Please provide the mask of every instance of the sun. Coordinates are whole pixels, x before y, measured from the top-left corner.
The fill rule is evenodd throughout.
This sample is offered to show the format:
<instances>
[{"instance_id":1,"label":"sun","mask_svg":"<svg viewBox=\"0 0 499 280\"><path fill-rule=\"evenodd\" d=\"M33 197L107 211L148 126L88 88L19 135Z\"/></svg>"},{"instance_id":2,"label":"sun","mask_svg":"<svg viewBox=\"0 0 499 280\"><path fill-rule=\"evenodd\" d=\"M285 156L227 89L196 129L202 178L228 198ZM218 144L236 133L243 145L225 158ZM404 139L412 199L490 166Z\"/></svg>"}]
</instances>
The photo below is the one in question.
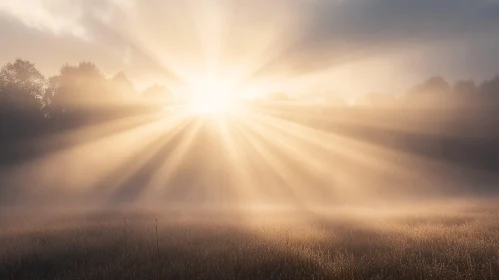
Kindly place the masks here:
<instances>
[{"instance_id":1,"label":"sun","mask_svg":"<svg viewBox=\"0 0 499 280\"><path fill-rule=\"evenodd\" d=\"M230 109L230 103L225 100L197 100L192 103L191 106L192 111L197 114L218 114L223 113Z\"/></svg>"},{"instance_id":2,"label":"sun","mask_svg":"<svg viewBox=\"0 0 499 280\"><path fill-rule=\"evenodd\" d=\"M219 79L209 78L204 78L196 81L196 82L189 86L188 93L191 99L190 106L191 111L197 114L218 114L226 112L231 109L233 102L231 97L235 94L231 88L231 87L224 83Z\"/></svg>"}]
</instances>

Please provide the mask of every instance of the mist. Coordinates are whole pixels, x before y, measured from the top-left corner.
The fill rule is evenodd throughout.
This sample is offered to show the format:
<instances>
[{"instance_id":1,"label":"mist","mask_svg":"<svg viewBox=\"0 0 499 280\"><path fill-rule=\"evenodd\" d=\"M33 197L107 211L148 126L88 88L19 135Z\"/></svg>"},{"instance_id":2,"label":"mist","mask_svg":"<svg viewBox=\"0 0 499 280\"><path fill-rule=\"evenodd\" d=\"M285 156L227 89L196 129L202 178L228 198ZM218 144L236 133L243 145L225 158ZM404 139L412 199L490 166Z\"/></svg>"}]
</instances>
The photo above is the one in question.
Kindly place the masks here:
<instances>
[{"instance_id":1,"label":"mist","mask_svg":"<svg viewBox=\"0 0 499 280\"><path fill-rule=\"evenodd\" d=\"M108 0L102 1L0 0L0 257L0 279L499 279L498 211L499 189L499 66L496 51L499 47L499 1L330 0L254 0L160 1Z\"/></svg>"},{"instance_id":2,"label":"mist","mask_svg":"<svg viewBox=\"0 0 499 280\"><path fill-rule=\"evenodd\" d=\"M329 207L398 201L422 201L440 199L466 199L496 194L498 155L496 140L499 132L495 114L499 101L492 92L497 91L497 78L478 85L470 81L459 81L453 86L440 77L433 77L411 88L403 95L369 94L357 99L353 105L311 93L295 97L284 94L270 94L264 100L238 99L219 112L210 111L220 97L212 96L210 101L199 104L185 101L166 87L153 86L139 93L123 72L107 79L94 64L85 62L75 66L64 66L59 75L46 80L29 61L18 60L2 68L5 113L2 119L2 205L18 207L63 205L98 208L115 207L241 207L281 206L292 207ZM27 79L31 88L23 87L16 78Z\"/></svg>"}]
</instances>

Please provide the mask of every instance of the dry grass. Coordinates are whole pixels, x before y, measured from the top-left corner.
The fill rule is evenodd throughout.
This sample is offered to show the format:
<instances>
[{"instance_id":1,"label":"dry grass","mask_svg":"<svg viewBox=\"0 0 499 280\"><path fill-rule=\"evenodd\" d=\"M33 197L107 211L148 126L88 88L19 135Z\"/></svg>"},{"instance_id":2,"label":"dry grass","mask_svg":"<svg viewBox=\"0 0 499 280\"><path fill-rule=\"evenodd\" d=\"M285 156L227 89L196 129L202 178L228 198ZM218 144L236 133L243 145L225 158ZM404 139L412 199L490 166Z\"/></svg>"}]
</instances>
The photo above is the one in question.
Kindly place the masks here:
<instances>
[{"instance_id":1,"label":"dry grass","mask_svg":"<svg viewBox=\"0 0 499 280\"><path fill-rule=\"evenodd\" d=\"M156 241L156 214L125 214L121 213L78 216L35 222L16 218L15 222L3 221L0 236L0 279L499 279L499 215L496 209L469 208L465 210L438 213L420 212L401 215L326 213L297 213L271 216L262 214L242 215L224 215L219 213L214 217L197 218L173 213L162 215L158 221L158 237Z\"/></svg>"}]
</instances>

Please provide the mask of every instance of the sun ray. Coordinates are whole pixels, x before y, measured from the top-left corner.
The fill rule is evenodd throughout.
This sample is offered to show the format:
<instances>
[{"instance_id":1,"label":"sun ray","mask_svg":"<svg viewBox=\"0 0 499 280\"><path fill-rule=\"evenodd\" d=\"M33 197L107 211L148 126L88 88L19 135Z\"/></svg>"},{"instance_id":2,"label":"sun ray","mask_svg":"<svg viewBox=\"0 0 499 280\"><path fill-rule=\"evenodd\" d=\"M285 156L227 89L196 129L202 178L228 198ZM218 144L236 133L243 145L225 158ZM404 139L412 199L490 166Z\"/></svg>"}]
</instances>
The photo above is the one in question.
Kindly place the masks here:
<instances>
[{"instance_id":1,"label":"sun ray","mask_svg":"<svg viewBox=\"0 0 499 280\"><path fill-rule=\"evenodd\" d=\"M169 188L172 188L171 184L177 184L173 180L173 176L175 176L181 168L185 165L186 155L192 151L192 146L198 135L199 131L204 124L205 120L197 117L189 130L184 132L176 143L176 147L166 156L162 159L155 172L151 176L146 186L142 186L148 189L141 197L142 200L159 203L156 198L162 197L162 193L168 193Z\"/></svg>"},{"instance_id":2,"label":"sun ray","mask_svg":"<svg viewBox=\"0 0 499 280\"><path fill-rule=\"evenodd\" d=\"M280 131L302 139L308 142L315 147L319 147L326 153L333 153L342 155L342 157L351 161L356 165L361 164L363 172L367 178L369 173L378 176L389 178L393 185L395 182L402 187L407 187L417 185L424 186L427 179L419 176L419 172L415 173L413 169L417 167L421 171L431 175L431 169L445 170L452 171L446 163L435 161L433 159L422 156L417 156L399 151L378 146L372 143L342 136L326 132L279 119L272 118L264 121L271 126L273 131ZM368 188L363 187L361 191L367 191ZM438 181L439 176L432 179ZM351 182L347 185L356 185Z\"/></svg>"},{"instance_id":3,"label":"sun ray","mask_svg":"<svg viewBox=\"0 0 499 280\"><path fill-rule=\"evenodd\" d=\"M107 201L112 200L121 200L120 193L124 193L127 188L140 188L142 193L147 187L143 182L138 182L141 175L152 171L155 167L150 164L154 162L154 157L171 142L187 128L191 122L190 118L181 117L177 117L167 123L160 126L155 125L155 130L154 134L141 134L140 143L135 146L139 147L130 153L126 161L123 161L120 167L114 169L113 172L108 174L102 181L98 183L100 187L99 191L104 193L103 197L107 197ZM122 195L124 200L129 199L126 193Z\"/></svg>"},{"instance_id":4,"label":"sun ray","mask_svg":"<svg viewBox=\"0 0 499 280\"><path fill-rule=\"evenodd\" d=\"M231 182L232 188L235 188L237 193L237 201L239 201L239 207L244 207L261 203L261 195L262 189L258 186L259 182L254 178L257 176L261 176L261 174L252 174L251 165L249 161L249 148L243 140L240 130L241 128L239 124L242 121L239 116L235 115L231 118L225 117L219 122L217 124L218 129L223 146L227 148L227 171L231 176Z\"/></svg>"},{"instance_id":5,"label":"sun ray","mask_svg":"<svg viewBox=\"0 0 499 280\"><path fill-rule=\"evenodd\" d=\"M269 167L271 171L278 179L277 184L279 185L272 187L278 190L281 195L285 195L287 202L298 207L306 207L310 200L310 192L306 192L306 182L292 171L289 166L289 162L286 162L276 154L275 147L267 140L267 136L263 134L257 129L256 129L254 124L243 121L244 129L241 130L243 134L255 150L255 151ZM265 185L270 187L270 183Z\"/></svg>"},{"instance_id":6,"label":"sun ray","mask_svg":"<svg viewBox=\"0 0 499 280\"><path fill-rule=\"evenodd\" d=\"M334 176L334 172L344 168L343 164L338 164L338 157L332 154L326 159L321 152L310 147L310 145L298 138L281 132L280 130L272 129L264 122L251 118L247 118L248 124L260 135L265 135L265 141L271 149L282 161L286 163L287 167L293 175L300 178L304 181L303 185L311 198L317 202L321 200L334 200L335 196L339 196L338 189L339 176Z\"/></svg>"},{"instance_id":7,"label":"sun ray","mask_svg":"<svg viewBox=\"0 0 499 280\"><path fill-rule=\"evenodd\" d=\"M149 112L120 118L100 123L87 125L80 127L72 128L55 133L42 136L35 139L26 139L16 144L20 147L30 145L35 141L37 146L49 150L53 150L70 149L83 144L87 145L88 144L99 141L115 134L129 131L152 122L156 122L164 117L164 113L154 113Z\"/></svg>"},{"instance_id":8,"label":"sun ray","mask_svg":"<svg viewBox=\"0 0 499 280\"><path fill-rule=\"evenodd\" d=\"M158 127L162 127L169 122L163 119L114 134L105 137L94 141L59 150L23 166L16 171L28 174L32 172L40 176L40 186L49 185L53 188L60 187L60 192L84 193L96 188L96 185L99 180L124 161L134 153L140 150L143 144L148 142L142 139L139 135L146 136L148 140L155 139L151 136L158 133ZM60 177L60 172L65 175ZM124 151L124 147L129 147L125 150Z\"/></svg>"}]
</instances>

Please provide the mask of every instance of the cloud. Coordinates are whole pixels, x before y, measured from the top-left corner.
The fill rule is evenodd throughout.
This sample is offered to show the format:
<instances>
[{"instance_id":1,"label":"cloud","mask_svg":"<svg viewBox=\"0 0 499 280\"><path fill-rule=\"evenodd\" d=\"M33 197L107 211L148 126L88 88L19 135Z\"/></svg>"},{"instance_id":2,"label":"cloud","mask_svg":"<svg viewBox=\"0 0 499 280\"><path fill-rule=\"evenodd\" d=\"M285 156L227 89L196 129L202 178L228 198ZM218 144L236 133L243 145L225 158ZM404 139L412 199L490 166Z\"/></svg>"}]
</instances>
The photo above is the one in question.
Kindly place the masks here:
<instances>
[{"instance_id":1,"label":"cloud","mask_svg":"<svg viewBox=\"0 0 499 280\"><path fill-rule=\"evenodd\" d=\"M44 66L51 64L57 68L66 61L92 60L105 69L126 70L132 77L172 77L177 74L182 78L218 66L226 72L250 76L255 79L272 76L288 79L308 76L321 77L327 82L327 73L348 73L362 81L362 73L373 73L378 67L386 70L385 77L394 72L414 76L413 80L420 80L429 74L456 75L469 74L471 70L484 76L486 71L499 71L499 63L491 58L499 45L499 1L493 0L276 0L204 0L166 1L108 0L18 0L14 1L0 1L0 38L7 38L0 48L0 60L12 60L7 55L26 57ZM367 88L376 78L371 77L364 81Z\"/></svg>"},{"instance_id":2,"label":"cloud","mask_svg":"<svg viewBox=\"0 0 499 280\"><path fill-rule=\"evenodd\" d=\"M303 40L319 45L330 42L347 41L354 43L370 43L384 41L415 39L427 40L440 38L461 36L471 32L482 32L495 29L499 26L499 2L487 0L420 0L416 1L406 0L350 0L337 3L326 1L317 1L309 6L309 13L305 19L303 34Z\"/></svg>"},{"instance_id":3,"label":"cloud","mask_svg":"<svg viewBox=\"0 0 499 280\"><path fill-rule=\"evenodd\" d=\"M82 38L86 38L88 35L83 26L79 25L78 21L81 16L80 11L74 10L65 10L64 13L56 13L47 6L45 2L36 0L19 0L15 1L4 1L0 2L0 12L16 18L18 19L26 25L43 31L48 31L57 34L70 34Z\"/></svg>"},{"instance_id":4,"label":"cloud","mask_svg":"<svg viewBox=\"0 0 499 280\"><path fill-rule=\"evenodd\" d=\"M0 37L2 41L0 48L0 64L4 63L19 57L33 61L41 71L47 75L54 75L64 63L76 64L81 61L94 61L109 75L124 70L136 77L147 76L151 75L160 79L165 79L170 77L165 69L130 38L128 34L122 32L126 27L128 13L133 10L135 2L131 0L76 0L72 1L58 0L18 0L20 1L0 2Z\"/></svg>"},{"instance_id":5,"label":"cloud","mask_svg":"<svg viewBox=\"0 0 499 280\"><path fill-rule=\"evenodd\" d=\"M4 1L0 2L0 14L4 14L18 19L27 26L43 31L47 31L56 34L69 34L85 40L91 40L93 35L92 32L84 22L90 18L97 19L104 21L109 21L117 10L129 9L133 7L133 0L74 0L70 1L60 0L17 0L15 1Z\"/></svg>"},{"instance_id":6,"label":"cloud","mask_svg":"<svg viewBox=\"0 0 499 280\"><path fill-rule=\"evenodd\" d=\"M295 0L294 7L299 13L299 23L296 27L294 40L288 44L287 48L276 55L254 73L255 77L267 76L271 73L281 73L283 78L288 78L316 72L324 72L336 68L340 69L353 64L358 65L366 61L383 59L399 70L399 75L392 79L403 79L400 74L412 75L411 81L419 80L428 75L440 74L454 76L462 74L473 74L472 70L482 74L486 71L499 71L495 58L490 50L499 48L499 1L483 0L470 1L466 0L356 0L331 1L321 0L303 1ZM435 69L443 72L434 73Z\"/></svg>"}]
</instances>

